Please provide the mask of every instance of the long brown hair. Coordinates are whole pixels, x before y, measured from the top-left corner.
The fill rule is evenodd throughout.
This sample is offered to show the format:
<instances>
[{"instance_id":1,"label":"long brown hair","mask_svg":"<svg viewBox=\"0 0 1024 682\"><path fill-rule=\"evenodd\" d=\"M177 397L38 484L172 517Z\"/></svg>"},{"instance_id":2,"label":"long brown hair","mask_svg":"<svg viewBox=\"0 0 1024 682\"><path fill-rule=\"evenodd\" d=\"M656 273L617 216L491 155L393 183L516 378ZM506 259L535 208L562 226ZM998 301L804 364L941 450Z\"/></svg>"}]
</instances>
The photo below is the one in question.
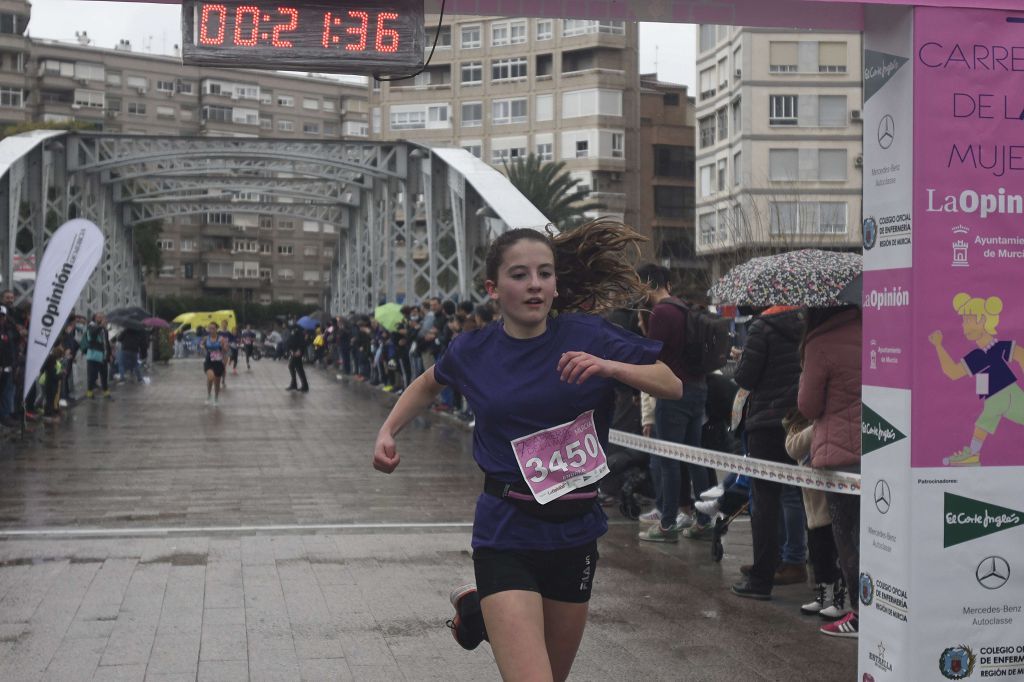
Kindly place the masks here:
<instances>
[{"instance_id":1,"label":"long brown hair","mask_svg":"<svg viewBox=\"0 0 1024 682\"><path fill-rule=\"evenodd\" d=\"M496 282L504 253L510 246L524 239L545 243L553 251L558 295L553 304L553 309L560 311L580 310L595 313L617 308L631 307L644 300L649 292L649 287L641 281L636 272L636 262L640 255L639 245L648 239L618 221L603 218L590 221L566 232L553 234L527 228L519 228L503 233L491 243L485 261L487 279Z\"/></svg>"}]
</instances>

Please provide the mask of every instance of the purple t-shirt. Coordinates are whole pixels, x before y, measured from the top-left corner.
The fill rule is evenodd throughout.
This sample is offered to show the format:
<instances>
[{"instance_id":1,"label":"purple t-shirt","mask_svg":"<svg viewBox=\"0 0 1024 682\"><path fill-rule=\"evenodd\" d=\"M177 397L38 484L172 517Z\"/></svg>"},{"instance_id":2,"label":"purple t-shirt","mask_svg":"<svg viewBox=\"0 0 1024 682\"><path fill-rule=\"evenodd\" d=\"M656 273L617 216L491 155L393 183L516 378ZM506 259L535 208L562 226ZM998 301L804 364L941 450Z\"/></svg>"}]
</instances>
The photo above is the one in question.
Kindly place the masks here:
<instances>
[{"instance_id":1,"label":"purple t-shirt","mask_svg":"<svg viewBox=\"0 0 1024 682\"><path fill-rule=\"evenodd\" d=\"M572 313L549 319L545 333L530 339L511 338L499 322L458 336L434 366L435 380L456 389L466 397L477 421L473 433L474 458L484 473L504 481L523 480L510 443L513 439L568 422L592 408L600 442L607 451L609 426L614 402L614 381L594 376L582 385L562 383L556 366L564 351L584 351L601 358L633 364L654 364L662 344L633 334L594 315ZM563 523L553 523L527 516L510 503L483 493L477 501L472 544L474 548L521 549L553 549L580 546L607 532L607 517L597 506L594 513Z\"/></svg>"},{"instance_id":2,"label":"purple t-shirt","mask_svg":"<svg viewBox=\"0 0 1024 682\"><path fill-rule=\"evenodd\" d=\"M1014 341L995 341L986 351L978 348L967 354L963 359L963 363L972 375L984 373L988 375L988 393L978 396L986 400L1016 382L1016 377L1009 365L1013 355L1014 347Z\"/></svg>"}]
</instances>

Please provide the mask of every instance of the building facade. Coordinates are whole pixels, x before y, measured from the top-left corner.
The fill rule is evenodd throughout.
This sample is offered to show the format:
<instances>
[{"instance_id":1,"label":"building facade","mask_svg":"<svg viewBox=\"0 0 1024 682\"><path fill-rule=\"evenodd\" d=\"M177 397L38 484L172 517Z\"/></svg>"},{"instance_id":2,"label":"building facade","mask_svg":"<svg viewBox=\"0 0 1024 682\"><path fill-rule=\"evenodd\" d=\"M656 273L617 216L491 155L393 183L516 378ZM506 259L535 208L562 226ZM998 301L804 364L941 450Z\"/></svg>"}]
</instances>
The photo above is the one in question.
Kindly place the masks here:
<instances>
[{"instance_id":1,"label":"building facade","mask_svg":"<svg viewBox=\"0 0 1024 682\"><path fill-rule=\"evenodd\" d=\"M703 25L698 27L697 172L697 253L707 258L715 278L732 265L753 256L806 247L856 249L860 239L862 170L861 81L861 41L859 33L784 31L756 28Z\"/></svg>"},{"instance_id":2,"label":"building facade","mask_svg":"<svg viewBox=\"0 0 1024 682\"><path fill-rule=\"evenodd\" d=\"M30 16L30 3L20 0L0 0L0 126L5 126L22 123L30 119L30 111L26 105L26 93L30 90L29 63L31 52L31 42L25 34Z\"/></svg>"},{"instance_id":3,"label":"building facade","mask_svg":"<svg viewBox=\"0 0 1024 682\"><path fill-rule=\"evenodd\" d=\"M637 206L630 203L627 158L639 145L638 25L625 22L466 16L445 16L436 49L425 71L411 80L370 82L370 136L377 139L405 139L427 145L463 148L501 170L504 161L535 153L544 161L565 161L565 169L591 192L591 198L607 207L599 213L637 223ZM427 18L427 26L436 26L437 16Z\"/></svg>"},{"instance_id":4,"label":"building facade","mask_svg":"<svg viewBox=\"0 0 1024 682\"><path fill-rule=\"evenodd\" d=\"M316 140L365 139L368 133L367 86L323 77L292 75L279 72L183 66L178 58L135 53L125 41L115 49L28 39L28 56L19 106L6 106L0 89L0 119L9 123L32 121L59 123L72 121L87 128L113 133L175 136L256 137ZM163 266L148 278L147 289L151 296L217 296L258 303L281 301L321 304L336 246L336 226L321 222L238 211L179 216L162 220L159 242ZM2 79L12 79L18 72L8 69L11 59L4 51ZM230 199L245 201L257 198L238 195ZM0 36L0 50L7 46Z\"/></svg>"}]
</instances>

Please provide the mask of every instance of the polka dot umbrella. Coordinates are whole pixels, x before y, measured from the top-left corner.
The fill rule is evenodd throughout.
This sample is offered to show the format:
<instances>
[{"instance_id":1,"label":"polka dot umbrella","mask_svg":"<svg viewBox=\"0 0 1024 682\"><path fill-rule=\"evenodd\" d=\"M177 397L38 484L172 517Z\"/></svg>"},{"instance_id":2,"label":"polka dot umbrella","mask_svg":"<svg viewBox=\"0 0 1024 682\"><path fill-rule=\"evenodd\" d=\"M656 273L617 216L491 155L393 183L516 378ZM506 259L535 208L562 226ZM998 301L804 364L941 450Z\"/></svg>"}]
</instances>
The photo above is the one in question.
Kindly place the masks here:
<instances>
[{"instance_id":1,"label":"polka dot umbrella","mask_svg":"<svg viewBox=\"0 0 1024 682\"><path fill-rule=\"evenodd\" d=\"M805 249L752 259L732 269L710 289L709 295L713 303L761 306L784 305L823 307L846 305L839 293L862 272L862 256L856 253Z\"/></svg>"}]
</instances>

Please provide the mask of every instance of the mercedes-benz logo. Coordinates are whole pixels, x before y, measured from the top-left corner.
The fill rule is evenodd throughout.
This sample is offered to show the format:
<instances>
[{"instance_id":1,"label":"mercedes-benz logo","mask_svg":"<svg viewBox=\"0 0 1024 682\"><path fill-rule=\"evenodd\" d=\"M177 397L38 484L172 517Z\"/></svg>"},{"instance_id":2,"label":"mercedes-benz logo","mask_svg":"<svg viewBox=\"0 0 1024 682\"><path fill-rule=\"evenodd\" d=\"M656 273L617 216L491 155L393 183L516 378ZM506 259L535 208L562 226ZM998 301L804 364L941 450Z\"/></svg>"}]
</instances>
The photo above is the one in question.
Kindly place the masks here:
<instances>
[{"instance_id":1,"label":"mercedes-benz logo","mask_svg":"<svg viewBox=\"0 0 1024 682\"><path fill-rule=\"evenodd\" d=\"M880 513L885 514L889 511L892 499L890 485L883 479L879 479L876 484L874 490L874 501L876 508Z\"/></svg>"},{"instance_id":2,"label":"mercedes-benz logo","mask_svg":"<svg viewBox=\"0 0 1024 682\"><path fill-rule=\"evenodd\" d=\"M1007 583L1010 576L1010 567L1008 562L1004 558L997 556L988 556L979 563L976 569L976 579L980 585L987 589L993 590L998 589Z\"/></svg>"},{"instance_id":3,"label":"mercedes-benz logo","mask_svg":"<svg viewBox=\"0 0 1024 682\"><path fill-rule=\"evenodd\" d=\"M878 135L877 139L879 144L882 149L888 149L894 141L895 127L894 119L891 115L887 114L880 121L877 133Z\"/></svg>"}]
</instances>

